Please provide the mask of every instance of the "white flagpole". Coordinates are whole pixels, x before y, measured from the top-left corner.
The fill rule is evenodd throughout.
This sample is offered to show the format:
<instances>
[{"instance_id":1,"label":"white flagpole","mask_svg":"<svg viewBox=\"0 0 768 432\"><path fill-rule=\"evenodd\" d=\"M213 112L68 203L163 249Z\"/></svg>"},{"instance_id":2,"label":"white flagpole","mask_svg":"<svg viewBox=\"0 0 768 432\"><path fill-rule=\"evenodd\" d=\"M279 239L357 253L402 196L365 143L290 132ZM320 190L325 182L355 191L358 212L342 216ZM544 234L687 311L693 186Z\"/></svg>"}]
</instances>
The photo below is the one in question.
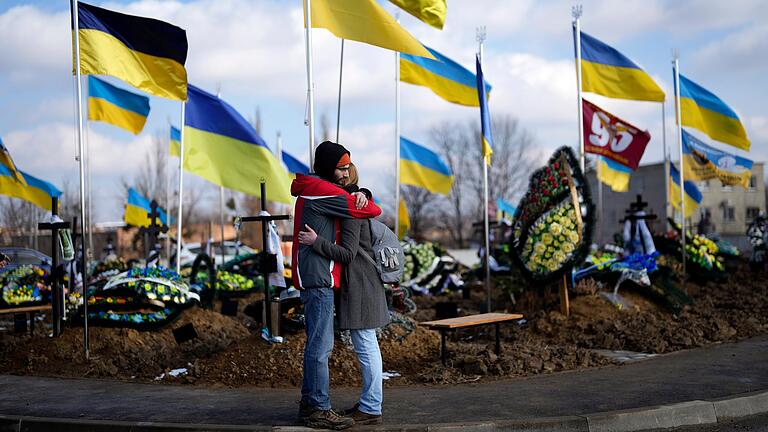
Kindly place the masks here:
<instances>
[{"instance_id":1,"label":"white flagpole","mask_svg":"<svg viewBox=\"0 0 768 432\"><path fill-rule=\"evenodd\" d=\"M339 143L340 119L341 106L342 88L343 69L344 51L344 45L345 39L342 38L341 41L340 65L339 76L338 99L337 102L337 112L336 143Z\"/></svg>"},{"instance_id":2,"label":"white flagpole","mask_svg":"<svg viewBox=\"0 0 768 432\"><path fill-rule=\"evenodd\" d=\"M305 42L306 58L308 114L306 121L309 131L309 170L311 174L314 169L314 111L313 76L312 53L312 36L311 13L311 0L304 0L305 18Z\"/></svg>"},{"instance_id":3,"label":"white flagpole","mask_svg":"<svg viewBox=\"0 0 768 432\"><path fill-rule=\"evenodd\" d=\"M400 169L400 137L401 133L400 126L400 72L400 52L395 52L395 67L396 71L395 76L395 184L395 193L394 210L395 222L394 229L399 239L399 225L400 217L399 213L400 193L400 178L401 174Z\"/></svg>"},{"instance_id":4,"label":"white flagpole","mask_svg":"<svg viewBox=\"0 0 768 432\"><path fill-rule=\"evenodd\" d=\"M491 295L490 272L489 261L490 263L490 247L489 214L488 216L489 208L488 165L485 159L483 144L481 146L481 162L483 169L483 201L484 239L485 259L484 263L485 271L486 305L486 312L491 313ZM486 31L485 26L476 29L476 38L479 44L478 51L481 71L483 68L483 45L486 38ZM481 144L483 139L481 131ZM479 85L484 85L484 82ZM489 124L491 120L489 117Z\"/></svg>"},{"instance_id":5,"label":"white flagpole","mask_svg":"<svg viewBox=\"0 0 768 432\"><path fill-rule=\"evenodd\" d=\"M170 164L170 136L168 136L169 142L169 147L167 155L166 166L166 179L165 208L168 219L166 222L169 226L170 224L171 208L170 204L171 204L170 192L171 188L171 176L172 172L169 166ZM168 260L168 267L170 267L170 231L166 233L166 257ZM171 122L169 117L168 121L169 127L169 135L170 133Z\"/></svg>"},{"instance_id":6,"label":"white flagpole","mask_svg":"<svg viewBox=\"0 0 768 432\"><path fill-rule=\"evenodd\" d=\"M686 274L686 235L685 212L685 192L684 187L685 183L684 174L684 163L682 137L681 109L680 105L679 54L675 49L674 56L674 66L676 113L677 127L677 137L679 148L679 169L681 222L682 233L681 237L682 251L682 266L683 270L682 281L683 287L685 287Z\"/></svg>"},{"instance_id":7,"label":"white flagpole","mask_svg":"<svg viewBox=\"0 0 768 432\"><path fill-rule=\"evenodd\" d=\"M89 149L90 145L90 122L86 120L84 127L85 127L84 156L85 162L86 180L87 202L87 224L89 228L88 237L89 250L93 256L93 239L92 235L93 227L92 216L93 212L92 199L92 182L90 162L90 153ZM89 87L87 81L85 86L87 95L89 92Z\"/></svg>"},{"instance_id":8,"label":"white flagpole","mask_svg":"<svg viewBox=\"0 0 768 432\"><path fill-rule=\"evenodd\" d=\"M180 150L178 170L179 182L178 193L177 230L176 261L176 272L180 274L180 267L182 235L183 187L183 175L184 153L185 106L187 102L181 101L180 126Z\"/></svg>"},{"instance_id":9,"label":"white flagpole","mask_svg":"<svg viewBox=\"0 0 768 432\"><path fill-rule=\"evenodd\" d=\"M581 55L581 37L580 18L582 14L582 5L572 6L572 15L574 19L576 40L576 64L577 86L578 120L579 143L580 157L580 166L583 174L585 171L585 146L583 134L583 122L582 91L582 78Z\"/></svg>"},{"instance_id":10,"label":"white flagpole","mask_svg":"<svg viewBox=\"0 0 768 432\"><path fill-rule=\"evenodd\" d=\"M82 256L81 258L82 274L83 303L84 323L84 349L86 361L89 359L88 309L88 292L87 288L88 264L88 246L86 241L86 237L89 233L88 226L85 219L86 203L86 196L85 183L86 179L84 161L85 156L83 134L82 89L81 78L79 44L79 9L78 0L74 0L72 4L74 9L72 14L74 22L73 27L75 34L74 40L75 62L76 90L78 129L78 149L80 200L80 213Z\"/></svg>"},{"instance_id":11,"label":"white flagpole","mask_svg":"<svg viewBox=\"0 0 768 432\"><path fill-rule=\"evenodd\" d=\"M664 224L667 232L669 229L669 224L668 220L670 199L669 194L669 160L666 139L666 126L665 103L664 101L661 102L662 114L662 136L664 159L665 190L665 206L664 211L665 217Z\"/></svg>"}]
</instances>

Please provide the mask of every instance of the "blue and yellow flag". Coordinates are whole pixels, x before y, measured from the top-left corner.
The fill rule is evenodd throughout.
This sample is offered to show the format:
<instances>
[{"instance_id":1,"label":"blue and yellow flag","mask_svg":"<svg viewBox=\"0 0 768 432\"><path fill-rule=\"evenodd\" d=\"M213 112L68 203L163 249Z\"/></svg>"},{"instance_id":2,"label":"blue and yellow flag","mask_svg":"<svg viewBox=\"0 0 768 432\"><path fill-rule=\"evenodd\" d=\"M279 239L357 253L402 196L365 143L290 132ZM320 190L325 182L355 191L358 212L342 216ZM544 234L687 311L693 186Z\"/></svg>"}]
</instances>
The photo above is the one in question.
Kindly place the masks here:
<instances>
[{"instance_id":1,"label":"blue and yellow flag","mask_svg":"<svg viewBox=\"0 0 768 432\"><path fill-rule=\"evenodd\" d=\"M490 166L491 162L491 155L493 154L492 145L492 136L490 115L488 109L488 100L487 98L485 82L479 56L476 56L476 84L481 116L482 146L482 153L486 164Z\"/></svg>"},{"instance_id":2,"label":"blue and yellow flag","mask_svg":"<svg viewBox=\"0 0 768 432\"><path fill-rule=\"evenodd\" d=\"M184 134L184 169L200 176L215 184L256 196L260 196L260 179L264 178L266 182L267 200L291 204L290 180L285 169L255 130L234 108L219 98L192 85L188 86L189 99L186 104Z\"/></svg>"},{"instance_id":3,"label":"blue and yellow flag","mask_svg":"<svg viewBox=\"0 0 768 432\"><path fill-rule=\"evenodd\" d=\"M309 167L299 160L293 156L282 150L282 160L290 174L295 178L295 174L309 174Z\"/></svg>"},{"instance_id":4,"label":"blue and yellow flag","mask_svg":"<svg viewBox=\"0 0 768 432\"><path fill-rule=\"evenodd\" d=\"M502 219L502 213L504 213L507 219L512 220L517 210L516 206L513 205L505 200L501 198L497 198L496 204L497 206L497 219L500 220Z\"/></svg>"},{"instance_id":5,"label":"blue and yellow flag","mask_svg":"<svg viewBox=\"0 0 768 432\"><path fill-rule=\"evenodd\" d=\"M452 187L454 178L450 169L440 157L438 154L427 148L417 144L401 136L400 141L400 183L424 188L433 193L438 193L448 195Z\"/></svg>"},{"instance_id":6,"label":"blue and yellow flag","mask_svg":"<svg viewBox=\"0 0 768 432\"><path fill-rule=\"evenodd\" d=\"M140 227L148 227L152 223L149 215L151 212L151 202L137 191L133 188L129 188L127 200L125 207L124 221L129 225ZM164 210L158 206L157 211L159 214L159 218L158 223L164 225L168 224L167 216Z\"/></svg>"},{"instance_id":7,"label":"blue and yellow flag","mask_svg":"<svg viewBox=\"0 0 768 432\"><path fill-rule=\"evenodd\" d=\"M683 129L682 136L685 178L693 180L705 180L717 178L725 185L740 185L745 189L749 187L750 180L752 173L753 161L734 154L727 153L707 145Z\"/></svg>"},{"instance_id":8,"label":"blue and yellow flag","mask_svg":"<svg viewBox=\"0 0 768 432\"><path fill-rule=\"evenodd\" d=\"M420 20L438 29L442 30L445 21L447 10L446 0L391 0L389 1Z\"/></svg>"},{"instance_id":9,"label":"blue and yellow flag","mask_svg":"<svg viewBox=\"0 0 768 432\"><path fill-rule=\"evenodd\" d=\"M83 3L78 1L78 27L80 55L80 69L82 74L107 75L116 77L146 92L157 96L175 100L187 100L187 74L184 66L188 48L186 34L183 29L159 20L123 14Z\"/></svg>"},{"instance_id":10,"label":"blue and yellow flag","mask_svg":"<svg viewBox=\"0 0 768 432\"><path fill-rule=\"evenodd\" d=\"M628 58L615 49L588 34L581 32L581 51L582 91L599 94L607 97L634 100L662 102L665 100L665 94L648 73ZM576 33L574 28L574 38Z\"/></svg>"},{"instance_id":11,"label":"blue and yellow flag","mask_svg":"<svg viewBox=\"0 0 768 432\"><path fill-rule=\"evenodd\" d=\"M695 210L697 210L702 200L702 194L692 181L687 180L684 182L685 194L685 217L687 218L691 216ZM672 164L670 164L670 171L669 192L670 202L676 209L680 210L680 177L678 169Z\"/></svg>"},{"instance_id":12,"label":"blue and yellow flag","mask_svg":"<svg viewBox=\"0 0 768 432\"><path fill-rule=\"evenodd\" d=\"M173 126L170 126L169 152L170 156L180 157L181 137L181 131Z\"/></svg>"},{"instance_id":13,"label":"blue and yellow flag","mask_svg":"<svg viewBox=\"0 0 768 432\"><path fill-rule=\"evenodd\" d=\"M632 172L631 168L618 163L608 158L600 157L598 161L597 177L599 181L611 187L612 191L617 192L627 192L629 188L630 177Z\"/></svg>"},{"instance_id":14,"label":"blue and yellow flag","mask_svg":"<svg viewBox=\"0 0 768 432\"><path fill-rule=\"evenodd\" d=\"M477 77L464 67L434 50L424 46L437 60L400 53L400 80L405 82L430 88L434 93L449 102L469 106L479 106L477 94ZM486 98L490 95L491 86L485 83Z\"/></svg>"},{"instance_id":15,"label":"blue and yellow flag","mask_svg":"<svg viewBox=\"0 0 768 432\"><path fill-rule=\"evenodd\" d=\"M409 33L375 0L312 0L311 5L311 24L313 28L325 28L339 38L354 40L399 52L432 58L431 54ZM307 2L302 2L305 7Z\"/></svg>"},{"instance_id":16,"label":"blue and yellow flag","mask_svg":"<svg viewBox=\"0 0 768 432\"><path fill-rule=\"evenodd\" d=\"M0 194L21 199L36 205L41 208L46 210L51 211L52 207L52 198L61 196L62 192L58 190L55 186L47 182L20 171L16 171L23 177L24 183L20 182L15 178L15 174L4 164L0 164Z\"/></svg>"},{"instance_id":17,"label":"blue and yellow flag","mask_svg":"<svg viewBox=\"0 0 768 432\"><path fill-rule=\"evenodd\" d=\"M703 132L711 138L747 151L750 149L750 143L744 127L736 113L717 96L680 74L680 100L682 125L695 128Z\"/></svg>"},{"instance_id":18,"label":"blue and yellow flag","mask_svg":"<svg viewBox=\"0 0 768 432\"><path fill-rule=\"evenodd\" d=\"M93 76L88 76L88 119L94 121L101 121L124 129L134 134L139 134L145 125L150 109L149 98L121 89Z\"/></svg>"},{"instance_id":19,"label":"blue and yellow flag","mask_svg":"<svg viewBox=\"0 0 768 432\"><path fill-rule=\"evenodd\" d=\"M398 225L397 229L398 233L398 237L401 241L405 236L410 227L410 222L409 215L405 201L402 197L400 199L398 211Z\"/></svg>"},{"instance_id":20,"label":"blue and yellow flag","mask_svg":"<svg viewBox=\"0 0 768 432\"><path fill-rule=\"evenodd\" d=\"M13 179L22 184L26 186L26 182L23 175L21 173L16 167L14 162L8 150L4 145L2 140L0 137L0 165L5 166L10 173Z\"/></svg>"}]
</instances>

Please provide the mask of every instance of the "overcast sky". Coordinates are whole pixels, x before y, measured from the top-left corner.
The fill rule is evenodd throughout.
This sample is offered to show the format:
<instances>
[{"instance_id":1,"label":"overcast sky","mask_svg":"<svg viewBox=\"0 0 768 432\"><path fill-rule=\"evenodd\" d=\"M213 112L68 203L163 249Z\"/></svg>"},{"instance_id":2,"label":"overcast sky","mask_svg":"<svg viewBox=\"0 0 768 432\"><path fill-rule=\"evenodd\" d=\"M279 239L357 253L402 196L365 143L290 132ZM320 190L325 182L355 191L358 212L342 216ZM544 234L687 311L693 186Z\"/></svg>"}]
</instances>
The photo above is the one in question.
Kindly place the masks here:
<instances>
[{"instance_id":1,"label":"overcast sky","mask_svg":"<svg viewBox=\"0 0 768 432\"><path fill-rule=\"evenodd\" d=\"M583 1L582 30L615 47L649 72L666 92L667 144L675 147L671 60L673 49L679 49L682 73L716 94L740 115L753 146L749 154L721 145L758 162L768 159L768 11L763 0ZM113 10L161 19L186 29L189 45L187 66L189 82L214 93L220 88L222 97L249 119L260 108L264 138L274 150L276 133L282 132L284 149L308 162L307 130L304 125L306 90L304 39L300 0L90 1ZM445 27L441 32L403 13L400 23L422 42L474 71L475 27L487 26L484 65L486 78L493 87L490 112L515 116L535 138L543 159L559 145L578 145L576 85L570 24L572 2L521 0L449 0ZM66 178L76 187L77 175L70 26L67 0L16 1L0 0L0 135L21 169L61 187ZM340 141L349 148L361 171L361 182L384 191L384 182L394 176L395 53L356 42L346 43ZM155 135L168 136L168 120L179 125L179 103L152 97L150 117L143 133L137 137L109 125L93 123L89 131L97 222L120 220L122 213L120 178L131 178L138 170ZM430 147L429 129L440 122L479 120L479 110L447 103L425 88L401 84L402 135ZM316 91L316 121L325 112L335 129L340 41L325 30L314 30L314 60ZM639 127L648 129L652 137L642 163L662 160L662 111L659 103L624 101L586 95L590 100ZM204 189L211 208L218 202L216 189L199 178L184 184ZM382 5L393 14L396 7L382 0Z\"/></svg>"}]
</instances>

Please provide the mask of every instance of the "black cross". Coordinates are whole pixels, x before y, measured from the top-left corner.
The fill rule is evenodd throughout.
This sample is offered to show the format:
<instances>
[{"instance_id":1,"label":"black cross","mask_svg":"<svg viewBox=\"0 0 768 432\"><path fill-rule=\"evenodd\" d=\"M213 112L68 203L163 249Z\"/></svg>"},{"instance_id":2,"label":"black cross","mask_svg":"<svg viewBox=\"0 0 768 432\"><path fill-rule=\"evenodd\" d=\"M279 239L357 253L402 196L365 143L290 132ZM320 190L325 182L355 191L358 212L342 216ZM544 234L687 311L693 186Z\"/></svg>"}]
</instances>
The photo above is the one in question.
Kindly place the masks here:
<instances>
[{"instance_id":1,"label":"black cross","mask_svg":"<svg viewBox=\"0 0 768 432\"><path fill-rule=\"evenodd\" d=\"M627 214L624 219L620 220L620 224L630 220L630 232L633 239L635 235L637 223L638 220L654 220L658 217L654 214L637 215L648 206L647 202L642 201L642 196L638 194L635 201L630 204L630 208L625 211ZM646 250L646 245L641 241L644 253Z\"/></svg>"},{"instance_id":2,"label":"black cross","mask_svg":"<svg viewBox=\"0 0 768 432\"><path fill-rule=\"evenodd\" d=\"M138 232L144 236L144 242L145 256L148 260L150 257L150 246L151 244L153 249L157 247L157 240L158 234L168 232L168 226L163 224L159 224L161 214L157 210L158 204L154 199L150 205L151 212L147 214L150 220L150 225L147 227L141 227Z\"/></svg>"},{"instance_id":3,"label":"black cross","mask_svg":"<svg viewBox=\"0 0 768 432\"><path fill-rule=\"evenodd\" d=\"M69 222L50 222L38 223L38 230L51 230L52 246L52 252L51 256L52 260L51 267L52 291L52 309L53 331L53 336L58 337L61 333L61 324L64 308L64 298L62 288L58 281L57 272L59 248L59 241L58 230L70 228ZM58 198L53 196L51 213L53 217L58 215ZM34 327L34 320L30 324Z\"/></svg>"},{"instance_id":4,"label":"black cross","mask_svg":"<svg viewBox=\"0 0 768 432\"><path fill-rule=\"evenodd\" d=\"M271 298L269 280L269 274L277 270L277 260L275 254L268 254L267 249L268 241L267 224L272 221L279 220L288 220L290 215L275 215L271 216L254 216L236 217L234 224L237 232L242 222L261 222L262 246L262 258L259 267L263 277L265 295L263 305L263 315L264 326L268 328L270 332L270 336L276 336L275 332L279 330L271 328L271 311L270 304ZM260 184L261 204L261 209L266 211L266 186L263 179Z\"/></svg>"}]
</instances>

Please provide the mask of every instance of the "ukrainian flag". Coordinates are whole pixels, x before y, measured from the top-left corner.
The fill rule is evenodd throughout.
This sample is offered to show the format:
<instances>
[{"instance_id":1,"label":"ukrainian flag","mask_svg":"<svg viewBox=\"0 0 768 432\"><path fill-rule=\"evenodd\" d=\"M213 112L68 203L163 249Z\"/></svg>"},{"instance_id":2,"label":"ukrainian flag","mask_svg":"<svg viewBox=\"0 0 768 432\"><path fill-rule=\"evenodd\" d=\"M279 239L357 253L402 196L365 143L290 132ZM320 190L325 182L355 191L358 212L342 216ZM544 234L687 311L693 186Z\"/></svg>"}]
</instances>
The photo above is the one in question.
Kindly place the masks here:
<instances>
[{"instance_id":1,"label":"ukrainian flag","mask_svg":"<svg viewBox=\"0 0 768 432\"><path fill-rule=\"evenodd\" d=\"M581 31L581 51L582 91L599 94L607 97L634 100L662 102L665 100L665 94L648 73L647 73L631 60L612 47Z\"/></svg>"},{"instance_id":2,"label":"ukrainian flag","mask_svg":"<svg viewBox=\"0 0 768 432\"><path fill-rule=\"evenodd\" d=\"M303 163L299 160L293 156L284 151L282 153L282 160L286 167L288 171L292 176L290 177L295 177L295 174L309 174L309 170L308 166Z\"/></svg>"},{"instance_id":3,"label":"ukrainian flag","mask_svg":"<svg viewBox=\"0 0 768 432\"><path fill-rule=\"evenodd\" d=\"M400 80L405 82L430 88L434 93L449 102L469 106L479 106L477 94L477 80L474 74L459 64L430 48L424 46L437 60L400 53ZM490 94L491 86L485 83L486 96Z\"/></svg>"},{"instance_id":4,"label":"ukrainian flag","mask_svg":"<svg viewBox=\"0 0 768 432\"><path fill-rule=\"evenodd\" d=\"M486 165L491 165L491 156L493 152L492 147L492 142L491 121L487 103L488 101L486 91L485 82L479 56L476 56L476 67L477 73L476 77L477 93L479 102L481 117L482 145L482 152Z\"/></svg>"},{"instance_id":5,"label":"ukrainian flag","mask_svg":"<svg viewBox=\"0 0 768 432\"><path fill-rule=\"evenodd\" d=\"M133 188L129 188L128 193L128 198L125 207L124 221L129 225L140 227L146 227L150 226L151 222L149 215L151 212L151 202L137 191ZM162 210L158 205L157 210L159 214L159 223L163 225L167 225L167 216L164 210Z\"/></svg>"},{"instance_id":6,"label":"ukrainian flag","mask_svg":"<svg viewBox=\"0 0 768 432\"><path fill-rule=\"evenodd\" d=\"M632 171L629 167L620 164L608 158L600 157L598 160L598 164L597 177L599 181L611 187L612 191L617 192L627 192L629 189L630 178Z\"/></svg>"},{"instance_id":7,"label":"ukrainian flag","mask_svg":"<svg viewBox=\"0 0 768 432\"><path fill-rule=\"evenodd\" d=\"M108 75L116 77L150 94L174 100L187 100L187 74L184 66L188 48L185 30L159 20L123 14L83 3L78 1L78 28L80 55L80 70L83 75Z\"/></svg>"},{"instance_id":8,"label":"ukrainian flag","mask_svg":"<svg viewBox=\"0 0 768 432\"><path fill-rule=\"evenodd\" d=\"M260 179L264 178L266 182L267 199L278 202L291 203L290 180L281 164L252 126L232 107L221 99L189 84L188 100L186 104L184 134L184 169L221 186L256 196L260 196Z\"/></svg>"},{"instance_id":9,"label":"ukrainian flag","mask_svg":"<svg viewBox=\"0 0 768 432\"><path fill-rule=\"evenodd\" d=\"M169 152L170 156L180 157L180 153L181 141L181 135L180 130L174 127L175 126L170 126L170 131Z\"/></svg>"},{"instance_id":10,"label":"ukrainian flag","mask_svg":"<svg viewBox=\"0 0 768 432\"><path fill-rule=\"evenodd\" d=\"M148 97L132 93L114 86L93 76L88 76L88 119L94 121L101 121L124 129L134 134L139 134L145 125L150 109Z\"/></svg>"},{"instance_id":11,"label":"ukrainian flag","mask_svg":"<svg viewBox=\"0 0 768 432\"><path fill-rule=\"evenodd\" d=\"M445 21L447 10L446 0L390 0L390 2L396 5L420 20L438 29L442 30Z\"/></svg>"},{"instance_id":12,"label":"ukrainian flag","mask_svg":"<svg viewBox=\"0 0 768 432\"><path fill-rule=\"evenodd\" d=\"M692 181L684 181L685 195L685 217L687 218L691 216L695 210L697 210L702 200L702 194ZM680 177L679 172L675 166L670 163L670 171L669 194L671 203L676 209L680 210Z\"/></svg>"},{"instance_id":13,"label":"ukrainian flag","mask_svg":"<svg viewBox=\"0 0 768 432\"><path fill-rule=\"evenodd\" d=\"M13 179L22 184L26 186L26 181L21 173L16 167L14 162L8 150L4 145L0 137L0 164L6 167L11 174Z\"/></svg>"},{"instance_id":14,"label":"ukrainian flag","mask_svg":"<svg viewBox=\"0 0 768 432\"><path fill-rule=\"evenodd\" d=\"M744 127L736 113L717 96L680 74L680 102L682 125L695 128L703 132L713 139L747 151L750 149L750 143Z\"/></svg>"},{"instance_id":15,"label":"ukrainian flag","mask_svg":"<svg viewBox=\"0 0 768 432\"><path fill-rule=\"evenodd\" d=\"M16 172L23 177L24 183L20 182L15 178L15 174L4 164L0 163L0 194L21 199L36 205L41 208L46 210L51 211L52 207L52 198L61 196L62 192L58 190L55 186L47 182L27 174L21 171Z\"/></svg>"},{"instance_id":16,"label":"ukrainian flag","mask_svg":"<svg viewBox=\"0 0 768 432\"><path fill-rule=\"evenodd\" d=\"M454 178L450 169L444 162L439 155L427 148L419 145L401 136L400 141L400 183L421 187L433 193L438 193L448 195L452 187Z\"/></svg>"}]
</instances>

